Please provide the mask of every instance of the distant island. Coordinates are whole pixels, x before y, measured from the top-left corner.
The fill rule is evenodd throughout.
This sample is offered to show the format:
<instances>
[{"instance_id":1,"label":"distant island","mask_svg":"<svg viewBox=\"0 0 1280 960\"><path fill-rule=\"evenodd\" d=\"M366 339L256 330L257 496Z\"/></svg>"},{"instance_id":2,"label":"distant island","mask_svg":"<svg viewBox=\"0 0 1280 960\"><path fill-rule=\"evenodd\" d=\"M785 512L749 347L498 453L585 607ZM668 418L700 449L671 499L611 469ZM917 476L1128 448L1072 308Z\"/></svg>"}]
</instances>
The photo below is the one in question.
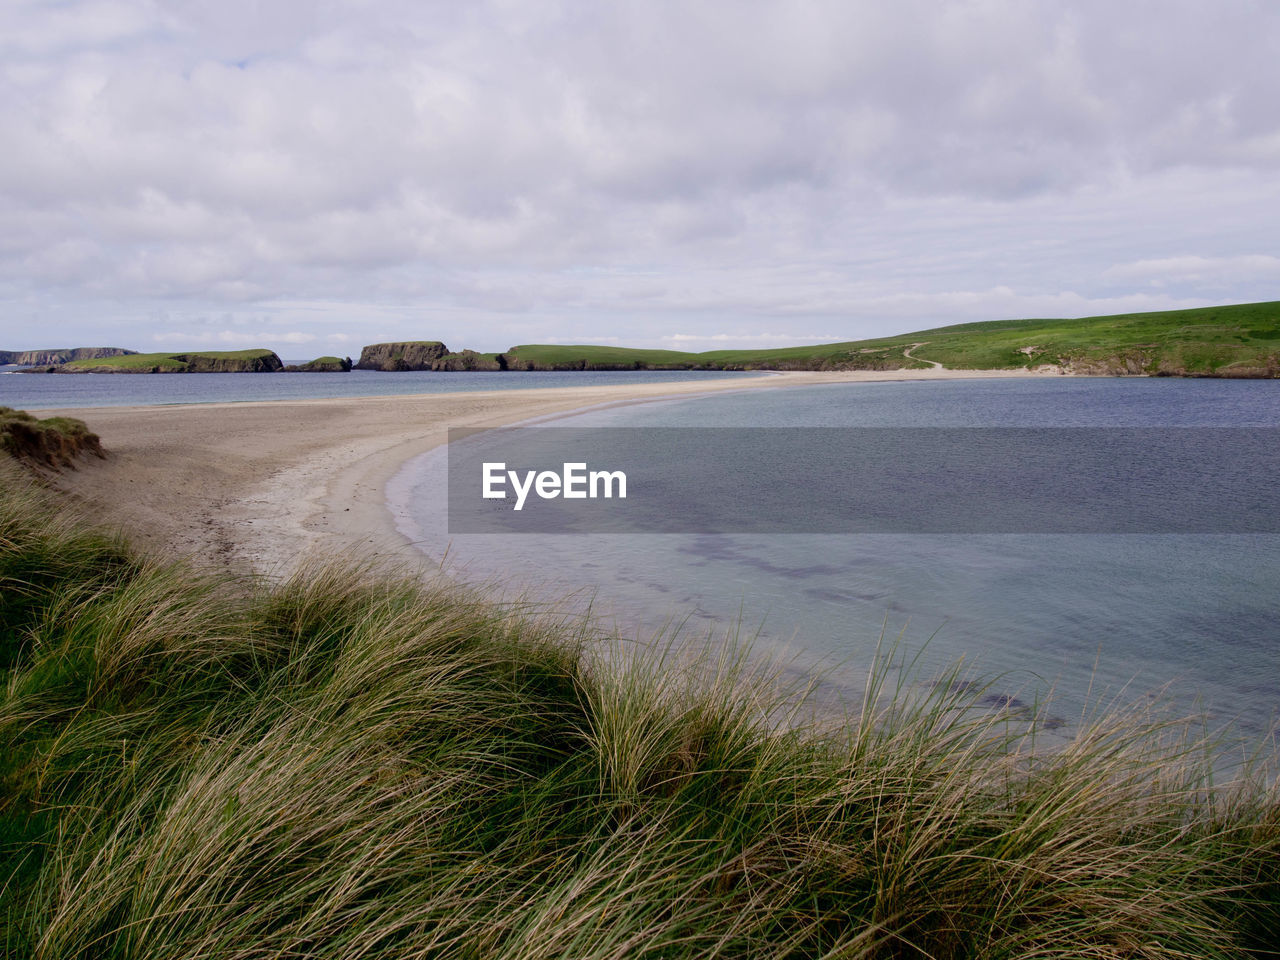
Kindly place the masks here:
<instances>
[{"instance_id":1,"label":"distant island","mask_svg":"<svg viewBox=\"0 0 1280 960\"><path fill-rule=\"evenodd\" d=\"M353 369L389 372L430 370L437 371L499 371L511 369L536 369L509 365L506 354L484 354L469 350L453 353L440 341L407 341L375 344L364 347ZM625 369L597 367L593 369ZM546 369L575 369L574 367Z\"/></svg>"},{"instance_id":2,"label":"distant island","mask_svg":"<svg viewBox=\"0 0 1280 960\"><path fill-rule=\"evenodd\" d=\"M300 365L284 365L277 353L265 349L213 352L161 353L140 353L113 348L79 348L112 351L85 357L77 357L64 362L41 361L21 372L68 374L128 374L320 372L348 372L353 361L331 356L321 357ZM29 351L30 356L43 356L56 351Z\"/></svg>"},{"instance_id":3,"label":"distant island","mask_svg":"<svg viewBox=\"0 0 1280 960\"><path fill-rule=\"evenodd\" d=\"M365 346L355 364L350 358L322 357L304 364L286 367L272 350L140 354L118 348L79 348L63 351L0 352L2 362L32 364L30 372L75 373L319 372L374 371L466 371L773 370L1026 369L1084 375L1280 378L1280 301L1163 312L1137 313L1073 319L1023 319L958 324L884 338L784 348L688 352L595 345L524 344L496 354L465 349L455 353L439 340L386 342Z\"/></svg>"},{"instance_id":4,"label":"distant island","mask_svg":"<svg viewBox=\"0 0 1280 960\"><path fill-rule=\"evenodd\" d=\"M31 350L25 351L0 351L0 364L9 365L47 365L60 364L73 361L134 354L134 351L116 347L79 347L75 348Z\"/></svg>"},{"instance_id":5,"label":"distant island","mask_svg":"<svg viewBox=\"0 0 1280 960\"><path fill-rule=\"evenodd\" d=\"M287 365L282 368L282 372L319 372L323 373L342 372L349 372L353 365L351 358L341 358L334 356L324 356L303 364L295 365Z\"/></svg>"}]
</instances>

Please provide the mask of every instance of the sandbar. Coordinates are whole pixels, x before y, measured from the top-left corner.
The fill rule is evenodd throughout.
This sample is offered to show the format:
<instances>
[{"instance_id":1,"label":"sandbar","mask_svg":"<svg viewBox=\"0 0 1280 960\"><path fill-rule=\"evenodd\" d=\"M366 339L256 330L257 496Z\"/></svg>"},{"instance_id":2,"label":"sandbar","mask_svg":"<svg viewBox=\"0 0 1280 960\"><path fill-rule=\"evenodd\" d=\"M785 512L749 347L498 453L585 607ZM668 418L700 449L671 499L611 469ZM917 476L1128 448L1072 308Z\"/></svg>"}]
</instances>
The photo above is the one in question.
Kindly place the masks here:
<instances>
[{"instance_id":1,"label":"sandbar","mask_svg":"<svg viewBox=\"0 0 1280 960\"><path fill-rule=\"evenodd\" d=\"M371 556L417 564L422 558L396 527L384 493L388 481L406 461L446 442L449 427L492 427L604 405L643 402L664 397L845 382L1046 376L1026 370L958 371L933 369L908 371L786 372L767 377L354 398L67 409L31 411L39 416L64 415L81 418L101 437L108 459L86 462L52 480L100 521L125 531L134 542L159 552L274 577L285 576L307 556Z\"/></svg>"}]
</instances>

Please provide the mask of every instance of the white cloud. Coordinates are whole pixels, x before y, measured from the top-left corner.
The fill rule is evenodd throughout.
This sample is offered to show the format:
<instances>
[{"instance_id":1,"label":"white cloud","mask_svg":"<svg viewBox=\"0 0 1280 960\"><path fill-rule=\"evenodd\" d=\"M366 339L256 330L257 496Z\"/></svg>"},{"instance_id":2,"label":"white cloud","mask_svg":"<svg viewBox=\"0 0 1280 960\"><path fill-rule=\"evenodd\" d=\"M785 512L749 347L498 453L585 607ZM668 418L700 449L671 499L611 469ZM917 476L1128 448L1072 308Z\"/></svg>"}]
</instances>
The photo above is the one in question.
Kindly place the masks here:
<instances>
[{"instance_id":1,"label":"white cloud","mask_svg":"<svg viewBox=\"0 0 1280 960\"><path fill-rule=\"evenodd\" d=\"M799 335L784 333L721 333L704 335L700 334L678 334L662 336L661 341L679 345L694 343L735 344L741 343L758 344L775 344L782 343L805 344L817 342L823 336L819 334L803 334Z\"/></svg>"},{"instance_id":2,"label":"white cloud","mask_svg":"<svg viewBox=\"0 0 1280 960\"><path fill-rule=\"evenodd\" d=\"M1139 283L1160 287L1172 283L1211 288L1229 288L1247 282L1261 282L1280 283L1280 257L1264 254L1250 254L1228 257L1212 257L1189 255L1140 260L1111 267L1104 272L1103 277L1114 282Z\"/></svg>"},{"instance_id":3,"label":"white cloud","mask_svg":"<svg viewBox=\"0 0 1280 960\"><path fill-rule=\"evenodd\" d=\"M1280 208L1279 8L1247 2L1073 3L806 0L588 3L584 0L330 5L242 0L69 0L57 4L17 1L0 7L0 292L15 307L0 315L2 345L42 345L34 319L55 316L81 339L146 339L156 313L213 314L227 309L304 325L345 323L356 343L367 330L435 326L448 342L495 347L578 332L654 342L742 329L742 344L793 323L796 340L825 326L910 326L1030 310L1086 311L1146 294L1151 302L1267 298L1277 277L1265 263Z\"/></svg>"},{"instance_id":4,"label":"white cloud","mask_svg":"<svg viewBox=\"0 0 1280 960\"><path fill-rule=\"evenodd\" d=\"M175 330L155 332L150 339L158 343L192 346L206 346L215 345L228 349L242 349L254 346L309 343L317 339L316 335L302 331L277 331L269 329L246 330L240 329L230 330L225 329L213 331Z\"/></svg>"}]
</instances>

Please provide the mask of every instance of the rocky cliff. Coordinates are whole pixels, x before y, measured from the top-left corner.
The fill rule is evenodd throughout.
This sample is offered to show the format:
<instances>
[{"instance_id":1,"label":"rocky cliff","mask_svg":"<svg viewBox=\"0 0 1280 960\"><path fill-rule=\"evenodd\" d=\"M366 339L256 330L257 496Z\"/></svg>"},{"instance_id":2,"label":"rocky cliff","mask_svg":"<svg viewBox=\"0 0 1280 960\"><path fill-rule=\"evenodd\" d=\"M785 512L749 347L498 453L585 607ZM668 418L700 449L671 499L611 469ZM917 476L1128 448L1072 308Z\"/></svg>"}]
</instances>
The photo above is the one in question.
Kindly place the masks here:
<instances>
[{"instance_id":1,"label":"rocky cliff","mask_svg":"<svg viewBox=\"0 0 1280 960\"><path fill-rule=\"evenodd\" d=\"M444 358L450 352L444 344L438 341L418 341L371 344L362 348L361 355L353 368L363 370L396 371L433 370L433 363Z\"/></svg>"},{"instance_id":2,"label":"rocky cliff","mask_svg":"<svg viewBox=\"0 0 1280 960\"><path fill-rule=\"evenodd\" d=\"M22 351L0 351L0 364L33 365L51 365L64 363L75 360L84 360L135 354L136 351L114 347L79 347L77 348L36 350Z\"/></svg>"},{"instance_id":3,"label":"rocky cliff","mask_svg":"<svg viewBox=\"0 0 1280 960\"><path fill-rule=\"evenodd\" d=\"M1228 379L1280 379L1280 354L1258 355L1234 362L1219 363L1213 367L1191 367L1180 355L1165 356L1158 350L1151 349L1145 350L1131 349L1106 356L1080 357L1059 357L1055 365L1062 373L1089 376L1139 376Z\"/></svg>"},{"instance_id":4,"label":"rocky cliff","mask_svg":"<svg viewBox=\"0 0 1280 960\"><path fill-rule=\"evenodd\" d=\"M430 369L438 371L498 371L507 369L501 355L485 355L472 350L464 350L458 353L450 353L433 361Z\"/></svg>"},{"instance_id":5,"label":"rocky cliff","mask_svg":"<svg viewBox=\"0 0 1280 960\"><path fill-rule=\"evenodd\" d=\"M263 350L166 354L131 354L72 361L62 364L34 367L19 372L73 374L96 373L125 374L187 373L215 373L236 372L268 373L283 370L283 363L273 351Z\"/></svg>"},{"instance_id":6,"label":"rocky cliff","mask_svg":"<svg viewBox=\"0 0 1280 960\"><path fill-rule=\"evenodd\" d=\"M267 352L259 355L242 357L230 356L221 356L217 354L179 354L171 355L173 359L186 364L185 372L190 373L215 372L274 372L282 370L284 365L278 356L273 352Z\"/></svg>"},{"instance_id":7,"label":"rocky cliff","mask_svg":"<svg viewBox=\"0 0 1280 960\"><path fill-rule=\"evenodd\" d=\"M352 360L348 357L344 358L325 356L313 360L303 364L293 365L285 365L282 372L349 372L353 366Z\"/></svg>"}]
</instances>

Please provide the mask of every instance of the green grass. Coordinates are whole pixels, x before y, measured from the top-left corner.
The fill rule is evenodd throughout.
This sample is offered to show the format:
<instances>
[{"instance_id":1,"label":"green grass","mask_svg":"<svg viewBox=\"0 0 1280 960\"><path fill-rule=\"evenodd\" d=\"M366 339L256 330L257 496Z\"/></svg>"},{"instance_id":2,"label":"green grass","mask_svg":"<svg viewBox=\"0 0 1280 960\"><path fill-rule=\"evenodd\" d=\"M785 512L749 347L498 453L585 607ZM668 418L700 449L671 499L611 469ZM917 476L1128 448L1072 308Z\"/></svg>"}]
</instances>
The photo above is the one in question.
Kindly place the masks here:
<instances>
[{"instance_id":1,"label":"green grass","mask_svg":"<svg viewBox=\"0 0 1280 960\"><path fill-rule=\"evenodd\" d=\"M277 586L145 559L9 469L0 479L0 955L8 958L200 958L1145 957L1273 957L1280 914L1280 806L1265 785L1213 786L1197 730L1145 705L1087 717L1075 739L1054 750L1035 749L1026 725L972 706L977 695L960 683L891 687L889 670L873 670L864 707L842 724L806 727L795 691L727 646L687 658L667 644L621 656L580 620L547 618L365 567L309 567Z\"/></svg>"},{"instance_id":2,"label":"green grass","mask_svg":"<svg viewBox=\"0 0 1280 960\"><path fill-rule=\"evenodd\" d=\"M537 369L809 369L855 366L864 368L897 367L925 367L929 365L902 358L900 346L896 353L878 350L862 352L863 342L851 342L765 350L723 350L698 353L592 345L518 345L502 355L513 369L527 364Z\"/></svg>"},{"instance_id":3,"label":"green grass","mask_svg":"<svg viewBox=\"0 0 1280 960\"><path fill-rule=\"evenodd\" d=\"M111 368L126 370L148 370L154 367L178 371L185 368L186 363L175 359L170 354L154 353L139 353L135 354L84 360L70 361L63 365L68 369L88 369Z\"/></svg>"},{"instance_id":4,"label":"green grass","mask_svg":"<svg viewBox=\"0 0 1280 960\"><path fill-rule=\"evenodd\" d=\"M910 337L929 343L914 354L959 368L1006 367L1067 361L1085 364L1117 358L1130 363L1136 373L1183 372L1192 374L1225 373L1233 367L1263 368L1275 366L1280 355L1280 301L1167 312L1129 314L1069 320L1015 320L961 325L918 332Z\"/></svg>"},{"instance_id":5,"label":"green grass","mask_svg":"<svg viewBox=\"0 0 1280 960\"><path fill-rule=\"evenodd\" d=\"M525 344L510 348L505 355L510 363L516 360L548 369L570 369L583 366L592 367L615 366L641 368L658 368L666 366L679 366L692 362L698 355L678 351L619 347L595 345L553 345Z\"/></svg>"},{"instance_id":6,"label":"green grass","mask_svg":"<svg viewBox=\"0 0 1280 960\"><path fill-rule=\"evenodd\" d=\"M345 372L350 370L351 362L335 356L322 356L298 365L290 365L283 368L287 371L294 372Z\"/></svg>"},{"instance_id":7,"label":"green grass","mask_svg":"<svg viewBox=\"0 0 1280 960\"><path fill-rule=\"evenodd\" d=\"M53 417L40 420L25 411L0 406L0 451L12 457L45 467L56 468L72 466L75 458L87 453L100 457L104 456L98 436L90 431L84 422L73 418Z\"/></svg>"},{"instance_id":8,"label":"green grass","mask_svg":"<svg viewBox=\"0 0 1280 960\"><path fill-rule=\"evenodd\" d=\"M519 360L544 369L618 368L777 369L923 369L932 360L952 369L1007 369L1048 365L1083 372L1159 375L1280 376L1280 301L1165 312L1068 319L1023 319L964 324L869 340L761 350L722 350L693 353L597 346L519 345L505 355L514 368ZM919 343L909 359L903 352Z\"/></svg>"},{"instance_id":9,"label":"green grass","mask_svg":"<svg viewBox=\"0 0 1280 960\"><path fill-rule=\"evenodd\" d=\"M71 361L61 366L67 371L183 372L200 365L202 360L206 364L214 363L235 364L263 361L270 362L273 357L277 366L279 362L273 351L261 349L236 351L205 351L162 353L144 353Z\"/></svg>"}]
</instances>

